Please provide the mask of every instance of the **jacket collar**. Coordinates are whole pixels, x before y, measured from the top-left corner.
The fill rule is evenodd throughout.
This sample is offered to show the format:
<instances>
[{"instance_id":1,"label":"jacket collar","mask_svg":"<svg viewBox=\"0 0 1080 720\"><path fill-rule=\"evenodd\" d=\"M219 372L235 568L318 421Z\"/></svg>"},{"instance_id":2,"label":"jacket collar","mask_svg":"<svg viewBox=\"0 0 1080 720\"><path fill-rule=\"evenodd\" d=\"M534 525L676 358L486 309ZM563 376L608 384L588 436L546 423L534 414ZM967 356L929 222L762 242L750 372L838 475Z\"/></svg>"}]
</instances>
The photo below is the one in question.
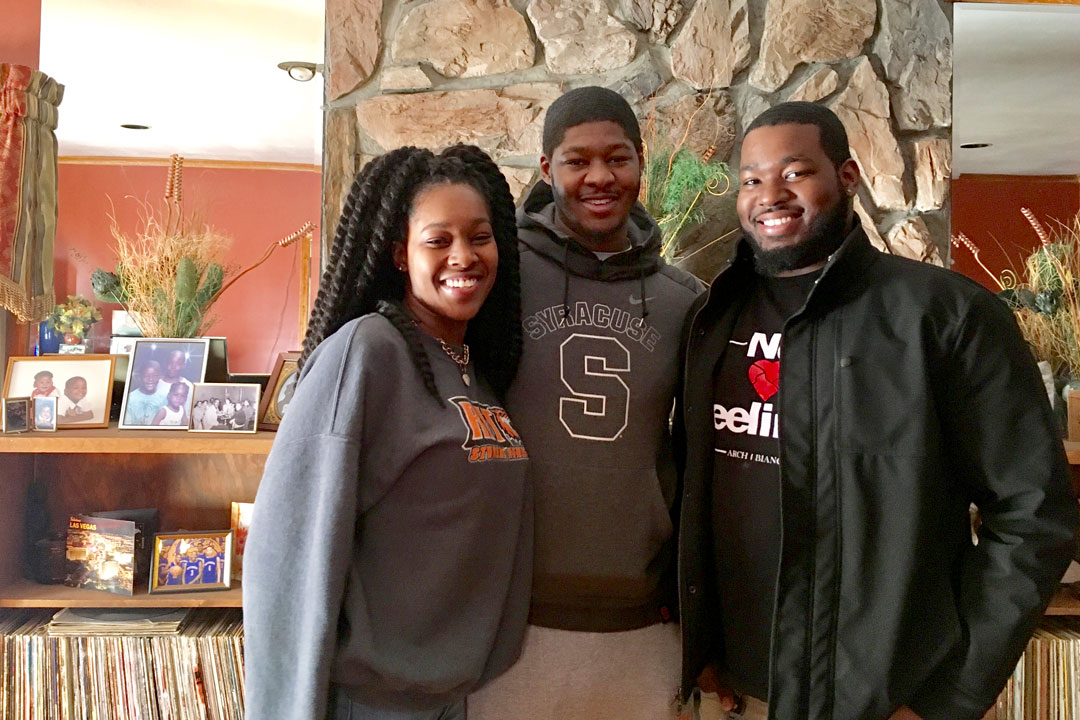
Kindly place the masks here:
<instances>
[{"instance_id":1,"label":"jacket collar","mask_svg":"<svg viewBox=\"0 0 1080 720\"><path fill-rule=\"evenodd\" d=\"M831 254L827 260L816 288L812 295L831 294L842 292L851 281L861 276L880 256L880 252L871 245L860 223L856 219L856 226L847 236L839 248ZM729 285L735 277L744 279L754 272L753 265L753 250L744 235L738 243L732 257L721 270L710 287L708 304L712 299L714 292L721 294L720 287Z\"/></svg>"}]
</instances>

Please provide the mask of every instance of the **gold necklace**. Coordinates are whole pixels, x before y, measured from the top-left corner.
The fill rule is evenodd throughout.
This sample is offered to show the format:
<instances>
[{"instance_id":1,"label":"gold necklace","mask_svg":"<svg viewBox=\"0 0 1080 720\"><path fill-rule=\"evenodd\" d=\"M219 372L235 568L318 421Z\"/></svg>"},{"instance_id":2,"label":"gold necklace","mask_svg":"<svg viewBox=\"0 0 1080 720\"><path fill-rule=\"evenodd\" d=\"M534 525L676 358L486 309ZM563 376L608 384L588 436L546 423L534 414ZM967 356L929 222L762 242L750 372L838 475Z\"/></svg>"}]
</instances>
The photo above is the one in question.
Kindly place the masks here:
<instances>
[{"instance_id":1,"label":"gold necklace","mask_svg":"<svg viewBox=\"0 0 1080 720\"><path fill-rule=\"evenodd\" d=\"M459 366L462 380L465 386L470 386L470 378L467 371L467 366L469 362L469 348L467 344L463 344L463 355L459 356L445 341L436 336L436 338L445 354Z\"/></svg>"}]
</instances>

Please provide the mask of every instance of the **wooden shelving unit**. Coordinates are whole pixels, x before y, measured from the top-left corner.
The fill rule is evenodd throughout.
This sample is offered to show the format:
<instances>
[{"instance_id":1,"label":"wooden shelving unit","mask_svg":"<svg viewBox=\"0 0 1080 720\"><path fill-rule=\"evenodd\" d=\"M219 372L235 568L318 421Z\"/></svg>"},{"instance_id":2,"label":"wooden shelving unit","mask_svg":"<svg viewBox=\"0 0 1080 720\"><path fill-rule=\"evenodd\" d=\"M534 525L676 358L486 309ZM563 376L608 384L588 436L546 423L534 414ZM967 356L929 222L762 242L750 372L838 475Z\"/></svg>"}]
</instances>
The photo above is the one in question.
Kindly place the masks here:
<instances>
[{"instance_id":1,"label":"wooden shelving unit","mask_svg":"<svg viewBox=\"0 0 1080 720\"><path fill-rule=\"evenodd\" d=\"M1063 441L1069 463L1075 466L1080 464L1080 442ZM1074 475L1077 469L1078 468L1074 468Z\"/></svg>"},{"instance_id":2,"label":"wooden shelving unit","mask_svg":"<svg viewBox=\"0 0 1080 720\"><path fill-rule=\"evenodd\" d=\"M237 586L228 590L148 594L144 588L131 597L99 591L40 584L24 578L23 562L28 553L27 538L66 531L68 516L109 509L157 507L163 531L223 529L229 527L230 502L253 502L275 432L205 434L180 431L127 431L112 427L100 429L60 430L54 433L0 434L0 607L241 607L241 589Z\"/></svg>"},{"instance_id":3,"label":"wooden shelving unit","mask_svg":"<svg viewBox=\"0 0 1080 720\"><path fill-rule=\"evenodd\" d=\"M31 432L9 435L0 433L0 453L34 453L125 454L164 454L175 455L198 454L268 454L276 433L264 431L253 433L223 433L219 434L166 430L157 431L139 430L119 430L113 425L108 428L93 429L59 430L54 433Z\"/></svg>"},{"instance_id":4,"label":"wooden shelving unit","mask_svg":"<svg viewBox=\"0 0 1080 720\"><path fill-rule=\"evenodd\" d=\"M241 607L241 591L238 582L231 589L214 591L148 594L145 587L137 590L135 595L128 597L97 590L73 588L62 585L42 585L29 580L20 579L3 587L0 607L222 607Z\"/></svg>"},{"instance_id":5,"label":"wooden shelving unit","mask_svg":"<svg viewBox=\"0 0 1080 720\"><path fill-rule=\"evenodd\" d=\"M1047 615L1064 616L1080 616L1080 593L1072 587L1062 585L1055 594L1047 610ZM1065 441L1064 445L1068 461L1071 466L1074 489L1080 497L1080 442Z\"/></svg>"},{"instance_id":6,"label":"wooden shelving unit","mask_svg":"<svg viewBox=\"0 0 1080 720\"><path fill-rule=\"evenodd\" d=\"M1069 586L1061 586L1055 594L1051 601L1046 613L1047 615L1062 616L1075 616L1080 615L1080 595L1076 590Z\"/></svg>"},{"instance_id":7,"label":"wooden shelving unit","mask_svg":"<svg viewBox=\"0 0 1080 720\"><path fill-rule=\"evenodd\" d=\"M230 501L252 502L275 433L261 431L254 434L207 434L170 431L129 431L109 428L0 436L0 607L239 607L242 601L239 586L225 591L149 594L144 590L131 597L54 585L42 585L23 578L21 569L28 503L43 501L42 513L52 531L64 529L68 515L122 507L159 507L163 530L228 528ZM1080 615L1080 592L1062 585L1047 610L1048 615ZM1064 443L1075 480L1080 478L1080 443ZM30 498L30 489L35 483L44 490L43 498Z\"/></svg>"}]
</instances>

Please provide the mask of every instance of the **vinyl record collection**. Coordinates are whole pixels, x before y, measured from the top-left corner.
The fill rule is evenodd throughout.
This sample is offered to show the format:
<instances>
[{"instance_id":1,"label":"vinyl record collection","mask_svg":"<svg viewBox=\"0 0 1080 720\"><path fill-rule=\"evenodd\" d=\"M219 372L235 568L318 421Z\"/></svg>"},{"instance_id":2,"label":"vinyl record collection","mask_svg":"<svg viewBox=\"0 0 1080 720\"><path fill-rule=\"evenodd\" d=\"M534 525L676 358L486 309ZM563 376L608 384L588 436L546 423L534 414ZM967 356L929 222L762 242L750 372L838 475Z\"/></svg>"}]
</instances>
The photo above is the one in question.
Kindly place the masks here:
<instances>
[{"instance_id":1,"label":"vinyl record collection","mask_svg":"<svg viewBox=\"0 0 1080 720\"><path fill-rule=\"evenodd\" d=\"M242 611L221 608L90 611L0 610L0 667L4 673L0 692L0 716L6 720L69 720L95 718L103 720L243 720L244 710Z\"/></svg>"},{"instance_id":2,"label":"vinyl record collection","mask_svg":"<svg viewBox=\"0 0 1080 720\"><path fill-rule=\"evenodd\" d=\"M997 701L996 720L1080 720L1080 618L1046 617L1041 623L1028 644L1024 654Z\"/></svg>"}]
</instances>

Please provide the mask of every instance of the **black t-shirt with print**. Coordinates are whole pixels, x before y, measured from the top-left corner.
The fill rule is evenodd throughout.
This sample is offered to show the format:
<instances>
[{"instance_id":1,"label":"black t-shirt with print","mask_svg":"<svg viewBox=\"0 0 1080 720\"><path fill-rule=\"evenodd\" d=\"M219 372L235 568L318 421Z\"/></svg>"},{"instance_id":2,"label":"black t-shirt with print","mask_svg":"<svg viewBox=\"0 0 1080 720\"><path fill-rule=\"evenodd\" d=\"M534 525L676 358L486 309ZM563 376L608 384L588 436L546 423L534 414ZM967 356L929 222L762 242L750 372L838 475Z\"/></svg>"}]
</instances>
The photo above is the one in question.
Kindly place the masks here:
<instances>
[{"instance_id":1,"label":"black t-shirt with print","mask_svg":"<svg viewBox=\"0 0 1080 720\"><path fill-rule=\"evenodd\" d=\"M784 322L802 307L819 273L790 277L758 277L715 372L713 417L716 441L712 492L713 544L722 617L726 679L738 691L764 699L768 696L769 652L776 580L781 542L778 403L781 337Z\"/></svg>"}]
</instances>

